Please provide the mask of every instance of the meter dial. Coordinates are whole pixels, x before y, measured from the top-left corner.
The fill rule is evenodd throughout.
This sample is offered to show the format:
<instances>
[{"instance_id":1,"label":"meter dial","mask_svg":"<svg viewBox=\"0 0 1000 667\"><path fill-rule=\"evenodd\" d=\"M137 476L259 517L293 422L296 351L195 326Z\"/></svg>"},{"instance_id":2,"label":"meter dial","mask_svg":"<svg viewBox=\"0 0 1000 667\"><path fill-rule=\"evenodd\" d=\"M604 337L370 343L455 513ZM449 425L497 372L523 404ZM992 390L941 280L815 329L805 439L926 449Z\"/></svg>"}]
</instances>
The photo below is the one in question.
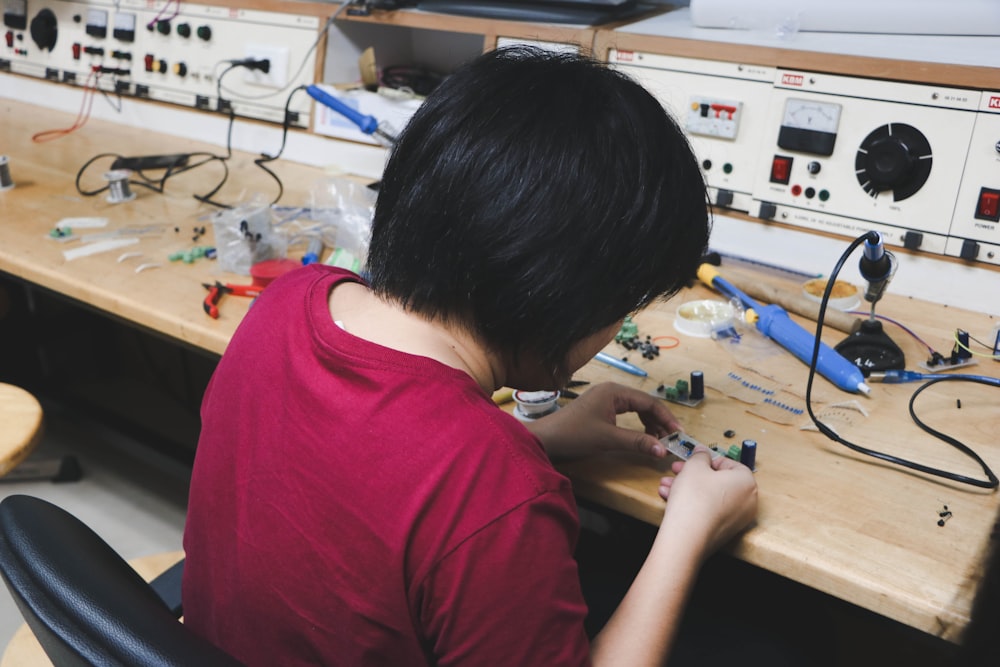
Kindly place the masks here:
<instances>
[{"instance_id":1,"label":"meter dial","mask_svg":"<svg viewBox=\"0 0 1000 667\"><path fill-rule=\"evenodd\" d=\"M841 109L841 104L793 98L789 98L786 102L782 125L788 127L836 134L838 128Z\"/></svg>"},{"instance_id":2,"label":"meter dial","mask_svg":"<svg viewBox=\"0 0 1000 667\"><path fill-rule=\"evenodd\" d=\"M895 201L900 201L912 196L924 185L930 174L932 162L932 153L930 145L926 138L917 128L901 123L890 123L876 129L865 138L858 149L855 166L857 178L862 188L874 198L881 192L891 190Z\"/></svg>"},{"instance_id":3,"label":"meter dial","mask_svg":"<svg viewBox=\"0 0 1000 667\"><path fill-rule=\"evenodd\" d=\"M118 12L115 16L114 21L113 36L117 39L127 42L133 42L135 38L136 26L137 19L135 13L128 13Z\"/></svg>"},{"instance_id":4,"label":"meter dial","mask_svg":"<svg viewBox=\"0 0 1000 667\"><path fill-rule=\"evenodd\" d=\"M3 5L3 16L4 26L16 30L23 30L27 28L27 0L4 0Z\"/></svg>"},{"instance_id":5,"label":"meter dial","mask_svg":"<svg viewBox=\"0 0 1000 667\"><path fill-rule=\"evenodd\" d=\"M825 156L831 155L835 144L841 111L841 104L795 98L788 98L786 102L777 144L782 148Z\"/></svg>"}]
</instances>

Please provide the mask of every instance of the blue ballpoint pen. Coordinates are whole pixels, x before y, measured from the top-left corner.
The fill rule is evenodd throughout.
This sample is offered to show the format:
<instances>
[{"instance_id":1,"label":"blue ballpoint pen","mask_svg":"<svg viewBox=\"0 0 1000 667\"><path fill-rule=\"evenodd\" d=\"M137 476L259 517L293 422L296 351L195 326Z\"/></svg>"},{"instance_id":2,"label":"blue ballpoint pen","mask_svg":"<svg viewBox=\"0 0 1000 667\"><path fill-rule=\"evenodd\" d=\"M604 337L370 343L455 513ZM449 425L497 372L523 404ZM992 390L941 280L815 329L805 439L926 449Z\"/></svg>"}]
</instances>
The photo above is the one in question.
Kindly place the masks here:
<instances>
[{"instance_id":1,"label":"blue ballpoint pen","mask_svg":"<svg viewBox=\"0 0 1000 667\"><path fill-rule=\"evenodd\" d=\"M649 374L646 371L639 367L600 351L595 357L596 360L637 376L645 377Z\"/></svg>"}]
</instances>

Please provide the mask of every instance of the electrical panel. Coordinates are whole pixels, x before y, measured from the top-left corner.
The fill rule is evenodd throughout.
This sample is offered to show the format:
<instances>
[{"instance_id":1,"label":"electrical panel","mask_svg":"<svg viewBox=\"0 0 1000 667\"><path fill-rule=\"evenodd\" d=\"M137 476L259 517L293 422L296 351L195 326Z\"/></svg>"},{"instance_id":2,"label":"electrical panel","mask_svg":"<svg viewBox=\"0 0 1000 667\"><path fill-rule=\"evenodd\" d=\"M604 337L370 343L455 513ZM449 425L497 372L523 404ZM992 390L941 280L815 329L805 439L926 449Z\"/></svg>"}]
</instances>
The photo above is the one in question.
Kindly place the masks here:
<instances>
[{"instance_id":1,"label":"electrical panel","mask_svg":"<svg viewBox=\"0 0 1000 667\"><path fill-rule=\"evenodd\" d=\"M763 137L754 194L757 206L750 214L803 227L855 236L873 228L898 245L944 255L979 102L978 91L779 70L768 113L769 133Z\"/></svg>"},{"instance_id":2,"label":"electrical panel","mask_svg":"<svg viewBox=\"0 0 1000 667\"><path fill-rule=\"evenodd\" d=\"M672 112L686 132L703 169L713 204L765 220L851 237L872 230L880 231L889 243L917 251L1000 265L1000 93L757 66L611 49L608 60L644 84Z\"/></svg>"},{"instance_id":3,"label":"electrical panel","mask_svg":"<svg viewBox=\"0 0 1000 667\"><path fill-rule=\"evenodd\" d=\"M233 112L240 116L283 123L287 102L292 125L308 127L311 102L303 91L288 99L295 87L312 83L316 78L316 46L320 38L321 20L316 14L298 14L154 0L87 1L41 0L3 0L3 28L5 40L0 47L0 70L103 91L214 111ZM249 58L267 61L267 65L253 71L239 66L228 71L231 61Z\"/></svg>"},{"instance_id":4,"label":"electrical panel","mask_svg":"<svg viewBox=\"0 0 1000 667\"><path fill-rule=\"evenodd\" d=\"M976 118L962 181L955 207L950 236L946 245L945 254L971 260L1000 264L1000 91L984 91Z\"/></svg>"},{"instance_id":5,"label":"electrical panel","mask_svg":"<svg viewBox=\"0 0 1000 667\"><path fill-rule=\"evenodd\" d=\"M767 106L775 75L774 68L693 59L613 49L609 52L609 61L618 69L627 73L653 93L674 117L687 134L701 165L712 202L717 206L748 212L752 204L752 192L758 159L759 139L765 128Z\"/></svg>"}]
</instances>

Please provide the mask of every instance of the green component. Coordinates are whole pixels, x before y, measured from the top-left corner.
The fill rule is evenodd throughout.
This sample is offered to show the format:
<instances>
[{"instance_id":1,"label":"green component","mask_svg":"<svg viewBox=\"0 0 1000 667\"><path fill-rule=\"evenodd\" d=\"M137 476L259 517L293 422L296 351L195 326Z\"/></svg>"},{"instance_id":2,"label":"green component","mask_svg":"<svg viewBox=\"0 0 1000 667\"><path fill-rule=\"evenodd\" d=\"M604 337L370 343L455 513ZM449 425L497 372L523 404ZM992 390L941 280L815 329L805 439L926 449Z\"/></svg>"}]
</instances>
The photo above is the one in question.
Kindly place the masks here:
<instances>
[{"instance_id":1,"label":"green component","mask_svg":"<svg viewBox=\"0 0 1000 667\"><path fill-rule=\"evenodd\" d=\"M674 387L664 387L663 391L664 397L668 400L678 400L678 390Z\"/></svg>"},{"instance_id":2,"label":"green component","mask_svg":"<svg viewBox=\"0 0 1000 667\"><path fill-rule=\"evenodd\" d=\"M731 445L725 454L729 458L739 462L740 459L741 451L741 447L737 445Z\"/></svg>"},{"instance_id":3,"label":"green component","mask_svg":"<svg viewBox=\"0 0 1000 667\"><path fill-rule=\"evenodd\" d=\"M689 384L687 380L679 379L675 385L676 391L678 395L686 398L689 394Z\"/></svg>"},{"instance_id":4,"label":"green component","mask_svg":"<svg viewBox=\"0 0 1000 667\"><path fill-rule=\"evenodd\" d=\"M615 341L620 343L638 336L638 326L632 320L631 316L626 316L620 329L615 337Z\"/></svg>"}]
</instances>

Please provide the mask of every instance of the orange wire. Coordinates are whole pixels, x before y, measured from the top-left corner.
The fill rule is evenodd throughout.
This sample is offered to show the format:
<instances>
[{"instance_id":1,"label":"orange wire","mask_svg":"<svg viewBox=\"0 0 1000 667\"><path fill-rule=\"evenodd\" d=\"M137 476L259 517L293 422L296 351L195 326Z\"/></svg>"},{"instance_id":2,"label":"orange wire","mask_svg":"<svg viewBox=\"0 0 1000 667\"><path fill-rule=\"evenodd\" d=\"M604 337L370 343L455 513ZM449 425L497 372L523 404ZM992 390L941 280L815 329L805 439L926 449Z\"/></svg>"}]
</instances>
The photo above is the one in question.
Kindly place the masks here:
<instances>
[{"instance_id":1,"label":"orange wire","mask_svg":"<svg viewBox=\"0 0 1000 667\"><path fill-rule=\"evenodd\" d=\"M661 335L651 339L653 342L664 339L669 339L675 342L671 345L658 345L659 349L672 349L678 347L681 341L676 337L668 335Z\"/></svg>"},{"instance_id":2,"label":"orange wire","mask_svg":"<svg viewBox=\"0 0 1000 667\"><path fill-rule=\"evenodd\" d=\"M32 142L37 143L42 143L63 137L84 126L89 118L97 88L100 72L96 65L91 71L84 85L84 94L80 109L74 123L68 128L45 130L32 135Z\"/></svg>"}]
</instances>

